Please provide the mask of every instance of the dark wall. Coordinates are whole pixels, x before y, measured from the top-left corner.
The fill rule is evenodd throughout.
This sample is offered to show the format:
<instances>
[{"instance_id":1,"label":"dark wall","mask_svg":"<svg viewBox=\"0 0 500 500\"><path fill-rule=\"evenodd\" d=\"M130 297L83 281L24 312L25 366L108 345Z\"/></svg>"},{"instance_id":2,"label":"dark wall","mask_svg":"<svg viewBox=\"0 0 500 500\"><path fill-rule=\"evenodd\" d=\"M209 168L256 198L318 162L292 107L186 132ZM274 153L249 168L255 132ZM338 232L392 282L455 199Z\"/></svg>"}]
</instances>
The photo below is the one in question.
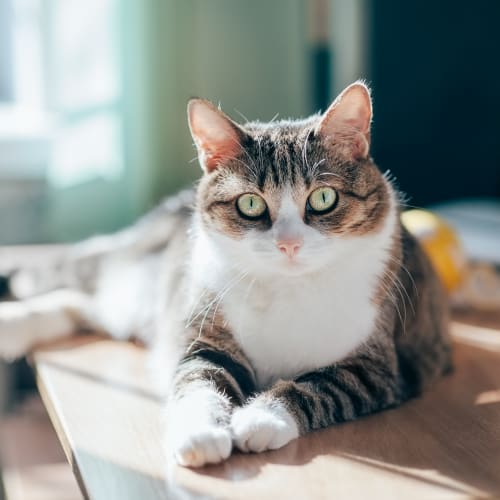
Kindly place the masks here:
<instances>
[{"instance_id":1,"label":"dark wall","mask_svg":"<svg viewBox=\"0 0 500 500\"><path fill-rule=\"evenodd\" d=\"M411 204L420 205L457 197L500 196L500 0L455 1L413 1L371 0L369 18L371 27L370 60L374 101L373 155L382 170L391 169L398 179L401 188L411 196Z\"/></svg>"}]
</instances>

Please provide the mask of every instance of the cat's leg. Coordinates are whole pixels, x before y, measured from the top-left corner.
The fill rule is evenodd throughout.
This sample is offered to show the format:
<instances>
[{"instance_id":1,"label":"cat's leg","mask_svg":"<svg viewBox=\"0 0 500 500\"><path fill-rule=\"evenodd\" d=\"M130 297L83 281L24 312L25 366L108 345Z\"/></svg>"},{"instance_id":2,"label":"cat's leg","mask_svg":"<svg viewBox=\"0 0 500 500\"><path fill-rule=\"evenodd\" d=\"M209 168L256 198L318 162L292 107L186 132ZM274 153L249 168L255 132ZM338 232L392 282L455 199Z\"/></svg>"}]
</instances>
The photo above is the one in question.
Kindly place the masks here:
<instances>
[{"instance_id":1,"label":"cat's leg","mask_svg":"<svg viewBox=\"0 0 500 500\"><path fill-rule=\"evenodd\" d=\"M198 467L208 463L216 463L228 458L232 449L232 438L230 425L233 408L242 405L248 395L255 387L254 374L240 351L234 349L235 343L227 339L228 349L224 350L221 345L217 346L201 341L197 341L191 345L186 356L181 361L178 367L167 406L167 453L175 458L178 463L185 466Z\"/></svg>"},{"instance_id":2,"label":"cat's leg","mask_svg":"<svg viewBox=\"0 0 500 500\"><path fill-rule=\"evenodd\" d=\"M51 292L22 301L0 303L0 357L11 360L24 356L36 345L40 344L73 334L81 327L94 327L94 317L91 297L79 291L63 289Z\"/></svg>"},{"instance_id":3,"label":"cat's leg","mask_svg":"<svg viewBox=\"0 0 500 500\"><path fill-rule=\"evenodd\" d=\"M292 381L280 380L268 390L258 395L233 413L231 426L236 446L244 452L258 452L282 447L293 439L310 431L346 421L396 405L403 399L395 354L393 349L388 353L381 350L376 351L372 348L332 366L305 374Z\"/></svg>"}]
</instances>

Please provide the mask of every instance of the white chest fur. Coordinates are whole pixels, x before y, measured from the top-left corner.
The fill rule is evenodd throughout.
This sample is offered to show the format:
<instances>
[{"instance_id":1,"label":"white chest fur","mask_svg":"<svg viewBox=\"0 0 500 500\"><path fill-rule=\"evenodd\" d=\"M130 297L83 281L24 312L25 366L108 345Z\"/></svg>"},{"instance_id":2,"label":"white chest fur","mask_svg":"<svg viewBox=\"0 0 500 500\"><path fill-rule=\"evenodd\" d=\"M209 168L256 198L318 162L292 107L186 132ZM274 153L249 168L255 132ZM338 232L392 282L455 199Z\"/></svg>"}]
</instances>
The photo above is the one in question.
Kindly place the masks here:
<instances>
[{"instance_id":1,"label":"white chest fur","mask_svg":"<svg viewBox=\"0 0 500 500\"><path fill-rule=\"evenodd\" d=\"M374 235L338 240L336 244L336 258L320 272L298 276L275 276L257 279L249 275L242 279L238 270L229 270L226 263L205 237L201 236L195 245L192 269L196 269L195 278L203 287L207 286L222 296L218 306L222 312L230 329L255 368L259 385L265 387L279 378L290 378L311 370L327 366L344 358L371 335L374 331L377 309L373 302L375 288L383 274L390 252L391 241L396 217L395 212L387 218L380 232Z\"/></svg>"},{"instance_id":2,"label":"white chest fur","mask_svg":"<svg viewBox=\"0 0 500 500\"><path fill-rule=\"evenodd\" d=\"M366 270L358 269L336 269L306 278L302 277L270 283L241 284L224 300L223 311L235 336L256 369L259 385L265 386L279 378L288 378L307 371L328 365L343 358L373 332L376 310L371 301L373 280Z\"/></svg>"}]
</instances>

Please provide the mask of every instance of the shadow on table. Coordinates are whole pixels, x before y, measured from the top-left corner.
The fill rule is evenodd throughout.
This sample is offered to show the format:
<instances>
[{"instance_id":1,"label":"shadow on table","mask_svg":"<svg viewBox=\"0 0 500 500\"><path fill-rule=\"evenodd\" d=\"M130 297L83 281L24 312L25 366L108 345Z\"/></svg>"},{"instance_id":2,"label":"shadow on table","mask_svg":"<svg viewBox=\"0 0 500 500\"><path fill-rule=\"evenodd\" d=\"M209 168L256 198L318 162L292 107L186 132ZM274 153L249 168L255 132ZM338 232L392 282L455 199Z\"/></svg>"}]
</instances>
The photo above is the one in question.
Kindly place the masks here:
<instances>
[{"instance_id":1,"label":"shadow on table","mask_svg":"<svg viewBox=\"0 0 500 500\"><path fill-rule=\"evenodd\" d=\"M477 347L456 344L455 355L456 369L453 374L438 382L435 387L422 397L407 403L402 407L314 433L293 442L281 450L260 454L249 455L235 454L227 463L198 470L194 473L232 481L243 481L258 475L267 464L277 464L294 466L307 464L320 456L333 456L438 486L459 494L500 495L500 436L499 428L500 416L500 357L496 354Z\"/></svg>"}]
</instances>

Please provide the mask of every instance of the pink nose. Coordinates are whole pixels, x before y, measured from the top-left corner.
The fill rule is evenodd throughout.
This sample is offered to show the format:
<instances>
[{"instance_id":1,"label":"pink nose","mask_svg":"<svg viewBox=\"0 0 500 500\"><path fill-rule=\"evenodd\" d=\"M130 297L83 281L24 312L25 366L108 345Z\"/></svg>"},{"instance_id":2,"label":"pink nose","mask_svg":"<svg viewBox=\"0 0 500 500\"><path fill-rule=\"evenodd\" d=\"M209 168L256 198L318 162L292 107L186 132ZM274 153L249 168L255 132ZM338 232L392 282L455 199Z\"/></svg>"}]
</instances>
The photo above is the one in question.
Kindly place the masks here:
<instances>
[{"instance_id":1,"label":"pink nose","mask_svg":"<svg viewBox=\"0 0 500 500\"><path fill-rule=\"evenodd\" d=\"M277 246L281 252L285 254L291 259L297 254L300 249L302 245L302 242L297 240L292 240L294 241L281 241L277 242Z\"/></svg>"}]
</instances>

